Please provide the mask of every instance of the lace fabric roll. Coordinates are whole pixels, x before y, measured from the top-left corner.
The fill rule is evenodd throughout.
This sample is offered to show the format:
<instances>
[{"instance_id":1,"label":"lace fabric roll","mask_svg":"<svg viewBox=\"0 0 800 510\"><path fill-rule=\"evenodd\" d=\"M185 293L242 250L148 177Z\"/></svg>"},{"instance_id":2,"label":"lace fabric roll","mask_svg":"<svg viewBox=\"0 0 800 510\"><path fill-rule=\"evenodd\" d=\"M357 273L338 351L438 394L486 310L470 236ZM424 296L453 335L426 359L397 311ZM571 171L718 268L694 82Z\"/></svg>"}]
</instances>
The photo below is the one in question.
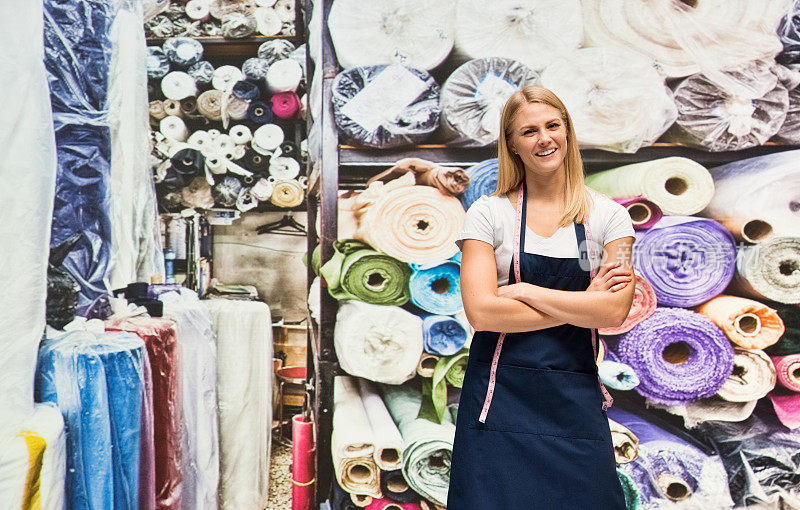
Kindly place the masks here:
<instances>
[{"instance_id":1,"label":"lace fabric roll","mask_svg":"<svg viewBox=\"0 0 800 510\"><path fill-rule=\"evenodd\" d=\"M486 146L497 142L501 111L507 99L516 91L527 86L539 84L539 75L523 63L507 58L493 56L468 61L452 72L442 87L440 98L441 116L441 125L451 144L470 146Z\"/></svg>"},{"instance_id":2,"label":"lace fabric roll","mask_svg":"<svg viewBox=\"0 0 800 510\"><path fill-rule=\"evenodd\" d=\"M785 329L782 321L775 310L757 301L733 296L720 295L697 307L696 311L707 317L717 324L733 343L744 349L764 349L776 343L783 334Z\"/></svg>"},{"instance_id":3,"label":"lace fabric roll","mask_svg":"<svg viewBox=\"0 0 800 510\"><path fill-rule=\"evenodd\" d=\"M382 148L396 147L422 142L438 128L440 112L439 99L439 86L427 72L398 65L378 65L351 68L338 74L334 80L332 101L335 121L339 132L347 139L364 146Z\"/></svg>"},{"instance_id":4,"label":"lace fabric roll","mask_svg":"<svg viewBox=\"0 0 800 510\"><path fill-rule=\"evenodd\" d=\"M421 0L378 0L365 4L357 0L342 0L332 7L328 20L328 26L339 63L343 67L383 65L397 63L413 68L430 70L442 63L451 51L454 41L454 20L456 1L446 0L431 3Z\"/></svg>"},{"instance_id":5,"label":"lace fabric roll","mask_svg":"<svg viewBox=\"0 0 800 510\"><path fill-rule=\"evenodd\" d=\"M795 304L800 303L800 237L775 237L756 245L740 247L736 262L736 272L730 286L729 293L762 300L769 300L787 304Z\"/></svg>"},{"instance_id":6,"label":"lace fabric roll","mask_svg":"<svg viewBox=\"0 0 800 510\"><path fill-rule=\"evenodd\" d=\"M618 335L627 332L651 315L655 311L657 304L657 299L652 287L645 279L638 275L635 275L635 288L633 300L629 313L622 325L612 328L601 328L597 331L602 335Z\"/></svg>"},{"instance_id":7,"label":"lace fabric roll","mask_svg":"<svg viewBox=\"0 0 800 510\"><path fill-rule=\"evenodd\" d=\"M460 290L460 264L455 261L448 261L441 263L434 263L426 265L412 264L413 273L409 280L409 287L411 295L411 301L417 306L427 312L438 315L454 315L463 310L463 305Z\"/></svg>"},{"instance_id":8,"label":"lace fabric roll","mask_svg":"<svg viewBox=\"0 0 800 510\"><path fill-rule=\"evenodd\" d=\"M666 87L663 77L656 71L651 61L629 50L605 47L601 48L584 48L554 62L543 71L541 78L541 84L559 96L569 110L581 148L599 148L617 152L635 152L641 147L650 145L664 133L675 120L678 114L671 91ZM613 116L608 116L608 111L615 111Z\"/></svg>"}]
</instances>

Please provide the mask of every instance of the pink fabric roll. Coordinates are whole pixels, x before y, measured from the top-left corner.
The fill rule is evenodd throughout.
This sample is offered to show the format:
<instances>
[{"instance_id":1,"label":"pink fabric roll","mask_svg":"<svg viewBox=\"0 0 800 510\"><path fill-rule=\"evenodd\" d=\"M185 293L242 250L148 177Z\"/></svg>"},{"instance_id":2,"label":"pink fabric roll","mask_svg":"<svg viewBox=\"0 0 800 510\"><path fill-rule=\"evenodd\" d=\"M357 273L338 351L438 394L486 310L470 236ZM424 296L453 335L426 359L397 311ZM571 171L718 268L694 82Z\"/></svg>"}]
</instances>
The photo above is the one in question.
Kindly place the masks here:
<instances>
[{"instance_id":1,"label":"pink fabric roll","mask_svg":"<svg viewBox=\"0 0 800 510\"><path fill-rule=\"evenodd\" d=\"M277 118L287 119L296 117L301 107L301 101L295 92L281 92L273 95L270 100L272 104L272 112Z\"/></svg>"},{"instance_id":2,"label":"pink fabric roll","mask_svg":"<svg viewBox=\"0 0 800 510\"><path fill-rule=\"evenodd\" d=\"M639 230L645 230L650 228L658 222L662 218L663 214L659 206L642 196L635 197L615 198L613 200L622 205L627 209L631 217L634 229Z\"/></svg>"},{"instance_id":3,"label":"pink fabric roll","mask_svg":"<svg viewBox=\"0 0 800 510\"><path fill-rule=\"evenodd\" d=\"M648 282L638 275L636 275L635 280L636 287L632 305L629 312L628 316L620 327L604 328L598 330L601 335L619 335L627 332L654 313L657 305L656 295Z\"/></svg>"},{"instance_id":4,"label":"pink fabric roll","mask_svg":"<svg viewBox=\"0 0 800 510\"><path fill-rule=\"evenodd\" d=\"M421 510L421 506L416 503L403 503L395 502L389 499L384 498L380 499L374 499L366 508L366 510Z\"/></svg>"},{"instance_id":5,"label":"pink fabric roll","mask_svg":"<svg viewBox=\"0 0 800 510\"><path fill-rule=\"evenodd\" d=\"M773 357L772 360L777 372L778 386L769 394L769 398L781 423L791 429L800 428L800 353L786 356Z\"/></svg>"},{"instance_id":6,"label":"pink fabric roll","mask_svg":"<svg viewBox=\"0 0 800 510\"><path fill-rule=\"evenodd\" d=\"M309 510L313 509L315 488L314 482L315 478L314 461L314 444L313 439L314 429L312 421L304 422L301 415L295 415L292 420L292 482L292 510Z\"/></svg>"},{"instance_id":7,"label":"pink fabric roll","mask_svg":"<svg viewBox=\"0 0 800 510\"><path fill-rule=\"evenodd\" d=\"M154 428L152 373L149 356L143 356L144 392L142 406L140 454L139 499L139 510L151 510L156 508L155 494L156 490Z\"/></svg>"}]
</instances>

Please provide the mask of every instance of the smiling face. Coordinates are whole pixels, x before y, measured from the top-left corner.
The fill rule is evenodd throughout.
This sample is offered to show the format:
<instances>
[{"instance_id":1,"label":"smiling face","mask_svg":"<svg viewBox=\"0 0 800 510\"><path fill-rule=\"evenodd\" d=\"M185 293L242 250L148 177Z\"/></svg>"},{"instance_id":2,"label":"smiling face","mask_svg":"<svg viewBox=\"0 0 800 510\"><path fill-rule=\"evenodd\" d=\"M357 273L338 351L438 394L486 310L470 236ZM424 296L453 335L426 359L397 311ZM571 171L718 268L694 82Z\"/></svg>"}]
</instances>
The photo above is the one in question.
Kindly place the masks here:
<instances>
[{"instance_id":1,"label":"smiling face","mask_svg":"<svg viewBox=\"0 0 800 510\"><path fill-rule=\"evenodd\" d=\"M559 110L549 105L536 102L530 102L521 106L512 122L508 140L511 151L519 156L527 170L541 175L545 175L560 171L565 171L564 164L567 151L567 128Z\"/></svg>"}]
</instances>

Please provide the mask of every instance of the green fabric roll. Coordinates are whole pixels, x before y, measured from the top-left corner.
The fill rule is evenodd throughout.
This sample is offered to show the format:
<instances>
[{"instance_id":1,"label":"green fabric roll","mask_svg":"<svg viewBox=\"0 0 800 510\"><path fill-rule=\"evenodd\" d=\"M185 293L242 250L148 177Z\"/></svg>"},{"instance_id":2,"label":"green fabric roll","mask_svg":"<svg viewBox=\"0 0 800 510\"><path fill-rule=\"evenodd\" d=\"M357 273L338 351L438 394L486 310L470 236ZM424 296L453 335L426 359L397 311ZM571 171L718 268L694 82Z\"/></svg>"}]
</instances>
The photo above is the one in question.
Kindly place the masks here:
<instances>
[{"instance_id":1,"label":"green fabric roll","mask_svg":"<svg viewBox=\"0 0 800 510\"><path fill-rule=\"evenodd\" d=\"M441 423L447 410L447 384L457 388L462 388L469 350L463 349L452 356L440 358L435 367L433 377L422 381L422 403L418 417L430 420L436 423Z\"/></svg>"},{"instance_id":2,"label":"green fabric roll","mask_svg":"<svg viewBox=\"0 0 800 510\"><path fill-rule=\"evenodd\" d=\"M793 305L777 305L775 308L785 327L785 332L775 344L764 349L767 354L771 356L783 356L800 353L800 307Z\"/></svg>"},{"instance_id":3,"label":"green fabric roll","mask_svg":"<svg viewBox=\"0 0 800 510\"><path fill-rule=\"evenodd\" d=\"M356 300L376 305L401 306L410 300L409 281L412 272L408 264L376 251L363 242L352 240L342 240L332 243L335 252L332 258L319 268L320 275L325 279L330 295L338 300ZM320 259L316 254L312 254L312 266Z\"/></svg>"},{"instance_id":4,"label":"green fabric roll","mask_svg":"<svg viewBox=\"0 0 800 510\"><path fill-rule=\"evenodd\" d=\"M639 508L640 504L640 499L637 488L631 478L617 469L617 474L621 483L624 495L626 506L626 510L635 510Z\"/></svg>"},{"instance_id":5,"label":"green fabric roll","mask_svg":"<svg viewBox=\"0 0 800 510\"><path fill-rule=\"evenodd\" d=\"M455 428L448 414L444 418L442 424L437 424L425 419L417 418L421 404L422 395L418 385L411 382L399 386L381 385L381 391L386 405L401 433L404 444L403 456L405 463L402 472L409 486L423 497L439 505L446 505L450 474L450 465Z\"/></svg>"}]
</instances>

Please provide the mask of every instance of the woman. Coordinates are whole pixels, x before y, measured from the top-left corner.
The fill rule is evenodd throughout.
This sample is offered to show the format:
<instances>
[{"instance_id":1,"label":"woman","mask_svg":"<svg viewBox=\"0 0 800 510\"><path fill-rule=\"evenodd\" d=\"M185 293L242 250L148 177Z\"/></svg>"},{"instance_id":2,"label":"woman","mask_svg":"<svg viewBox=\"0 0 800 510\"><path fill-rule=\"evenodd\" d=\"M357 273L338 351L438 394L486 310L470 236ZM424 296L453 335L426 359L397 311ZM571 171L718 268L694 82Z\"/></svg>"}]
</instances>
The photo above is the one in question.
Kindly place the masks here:
<instances>
[{"instance_id":1,"label":"woman","mask_svg":"<svg viewBox=\"0 0 800 510\"><path fill-rule=\"evenodd\" d=\"M462 249L461 292L467 316L475 331L461 396L451 466L448 510L543 509L625 509L625 504L615 465L612 442L605 411L611 400L597 377L595 328L617 326L626 319L634 295L630 257L634 231L625 208L584 186L582 163L572 123L563 103L548 89L527 86L510 97L503 110L498 145L499 173L496 193L479 198L469 209L458 245ZM588 260L591 255L597 258L602 250L607 262L593 279Z\"/></svg>"}]
</instances>

